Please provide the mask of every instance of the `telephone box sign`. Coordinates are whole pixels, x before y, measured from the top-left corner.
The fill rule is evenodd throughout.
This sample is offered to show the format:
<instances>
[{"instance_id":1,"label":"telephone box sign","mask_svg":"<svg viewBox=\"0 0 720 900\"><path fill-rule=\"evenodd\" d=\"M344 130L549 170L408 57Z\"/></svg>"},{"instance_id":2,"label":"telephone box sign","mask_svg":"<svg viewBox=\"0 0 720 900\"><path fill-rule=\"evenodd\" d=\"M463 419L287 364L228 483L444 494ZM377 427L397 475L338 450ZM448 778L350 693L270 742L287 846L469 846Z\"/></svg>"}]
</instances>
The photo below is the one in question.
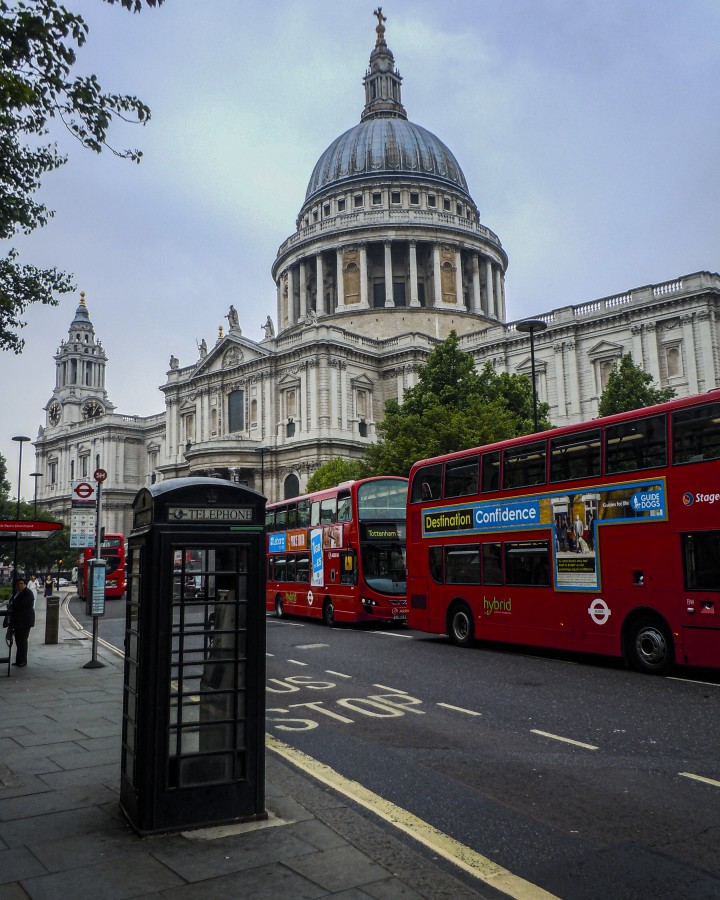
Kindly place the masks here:
<instances>
[{"instance_id":1,"label":"telephone box sign","mask_svg":"<svg viewBox=\"0 0 720 900\"><path fill-rule=\"evenodd\" d=\"M249 507L205 507L187 506L177 507L169 506L168 511L168 521L183 522L202 522L231 523L253 521L253 510Z\"/></svg>"}]
</instances>

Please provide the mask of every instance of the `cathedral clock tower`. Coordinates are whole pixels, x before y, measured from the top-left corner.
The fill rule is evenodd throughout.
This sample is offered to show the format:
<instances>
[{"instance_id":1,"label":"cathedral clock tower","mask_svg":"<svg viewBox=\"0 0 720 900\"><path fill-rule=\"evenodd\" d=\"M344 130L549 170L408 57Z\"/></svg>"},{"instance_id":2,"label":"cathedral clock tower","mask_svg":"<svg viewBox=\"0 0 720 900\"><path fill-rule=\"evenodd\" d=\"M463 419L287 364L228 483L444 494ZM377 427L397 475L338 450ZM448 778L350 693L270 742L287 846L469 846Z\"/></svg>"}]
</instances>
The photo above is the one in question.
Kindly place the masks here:
<instances>
[{"instance_id":1,"label":"cathedral clock tower","mask_svg":"<svg viewBox=\"0 0 720 900\"><path fill-rule=\"evenodd\" d=\"M105 372L107 357L100 341L96 341L94 330L86 305L84 292L80 292L81 299L69 328L67 340L62 341L55 357L56 369L56 384L51 398L46 407L48 429L83 422L92 422L100 419L115 408L108 400L105 385Z\"/></svg>"}]
</instances>

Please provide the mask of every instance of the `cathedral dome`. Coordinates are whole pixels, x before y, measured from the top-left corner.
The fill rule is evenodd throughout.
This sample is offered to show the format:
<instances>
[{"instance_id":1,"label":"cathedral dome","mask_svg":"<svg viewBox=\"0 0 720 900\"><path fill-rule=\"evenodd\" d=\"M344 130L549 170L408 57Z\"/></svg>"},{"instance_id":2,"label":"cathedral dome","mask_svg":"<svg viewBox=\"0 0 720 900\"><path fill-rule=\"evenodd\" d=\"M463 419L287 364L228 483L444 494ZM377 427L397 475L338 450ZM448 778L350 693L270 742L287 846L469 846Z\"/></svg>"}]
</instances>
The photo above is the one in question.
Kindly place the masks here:
<instances>
[{"instance_id":1,"label":"cathedral dome","mask_svg":"<svg viewBox=\"0 0 720 900\"><path fill-rule=\"evenodd\" d=\"M465 177L454 155L440 139L424 128L398 116L378 117L366 119L344 133L331 144L316 163L306 191L306 201L319 192L349 182L370 176L416 176L460 189L467 195L468 189Z\"/></svg>"}]
</instances>

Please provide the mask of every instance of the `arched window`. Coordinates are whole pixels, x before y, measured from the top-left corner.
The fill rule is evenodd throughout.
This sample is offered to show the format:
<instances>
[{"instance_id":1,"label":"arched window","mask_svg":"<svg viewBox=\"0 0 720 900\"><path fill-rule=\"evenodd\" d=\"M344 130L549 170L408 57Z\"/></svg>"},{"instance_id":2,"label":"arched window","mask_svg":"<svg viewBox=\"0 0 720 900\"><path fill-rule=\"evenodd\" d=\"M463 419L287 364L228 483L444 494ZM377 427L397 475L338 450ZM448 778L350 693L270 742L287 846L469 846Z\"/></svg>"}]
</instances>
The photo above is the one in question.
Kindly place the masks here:
<instances>
[{"instance_id":1,"label":"arched window","mask_svg":"<svg viewBox=\"0 0 720 900\"><path fill-rule=\"evenodd\" d=\"M291 474L285 479L284 486L284 494L283 499L291 499L300 495L299 480L296 474Z\"/></svg>"},{"instance_id":2,"label":"arched window","mask_svg":"<svg viewBox=\"0 0 720 900\"><path fill-rule=\"evenodd\" d=\"M252 399L250 407L250 422L251 426L257 425L257 399Z\"/></svg>"},{"instance_id":3,"label":"arched window","mask_svg":"<svg viewBox=\"0 0 720 900\"><path fill-rule=\"evenodd\" d=\"M244 391L240 390L234 390L228 396L228 432L235 432L244 430Z\"/></svg>"}]
</instances>

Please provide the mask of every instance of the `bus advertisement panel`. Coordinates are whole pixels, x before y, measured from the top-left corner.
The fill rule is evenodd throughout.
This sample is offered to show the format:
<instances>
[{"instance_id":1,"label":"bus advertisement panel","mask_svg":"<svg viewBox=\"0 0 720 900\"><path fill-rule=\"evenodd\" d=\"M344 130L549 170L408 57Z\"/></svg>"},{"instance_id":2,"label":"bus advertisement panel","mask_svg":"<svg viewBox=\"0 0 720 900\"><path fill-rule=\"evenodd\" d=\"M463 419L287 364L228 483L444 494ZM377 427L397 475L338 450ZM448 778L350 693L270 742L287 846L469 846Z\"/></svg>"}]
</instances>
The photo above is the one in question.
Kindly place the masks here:
<instances>
[{"instance_id":1,"label":"bus advertisement panel","mask_svg":"<svg viewBox=\"0 0 720 900\"><path fill-rule=\"evenodd\" d=\"M405 587L405 515L407 479L380 477L345 483L335 488L268 505L266 516L268 567L266 607L277 615L292 614L321 618L325 623L370 621L404 622L407 614Z\"/></svg>"},{"instance_id":2,"label":"bus advertisement panel","mask_svg":"<svg viewBox=\"0 0 720 900\"><path fill-rule=\"evenodd\" d=\"M408 499L408 625L419 630L447 634L461 646L479 638L560 649L621 656L642 672L665 673L673 663L720 667L720 496L708 489L720 479L720 391L673 401L654 407L415 463L411 472Z\"/></svg>"}]
</instances>

